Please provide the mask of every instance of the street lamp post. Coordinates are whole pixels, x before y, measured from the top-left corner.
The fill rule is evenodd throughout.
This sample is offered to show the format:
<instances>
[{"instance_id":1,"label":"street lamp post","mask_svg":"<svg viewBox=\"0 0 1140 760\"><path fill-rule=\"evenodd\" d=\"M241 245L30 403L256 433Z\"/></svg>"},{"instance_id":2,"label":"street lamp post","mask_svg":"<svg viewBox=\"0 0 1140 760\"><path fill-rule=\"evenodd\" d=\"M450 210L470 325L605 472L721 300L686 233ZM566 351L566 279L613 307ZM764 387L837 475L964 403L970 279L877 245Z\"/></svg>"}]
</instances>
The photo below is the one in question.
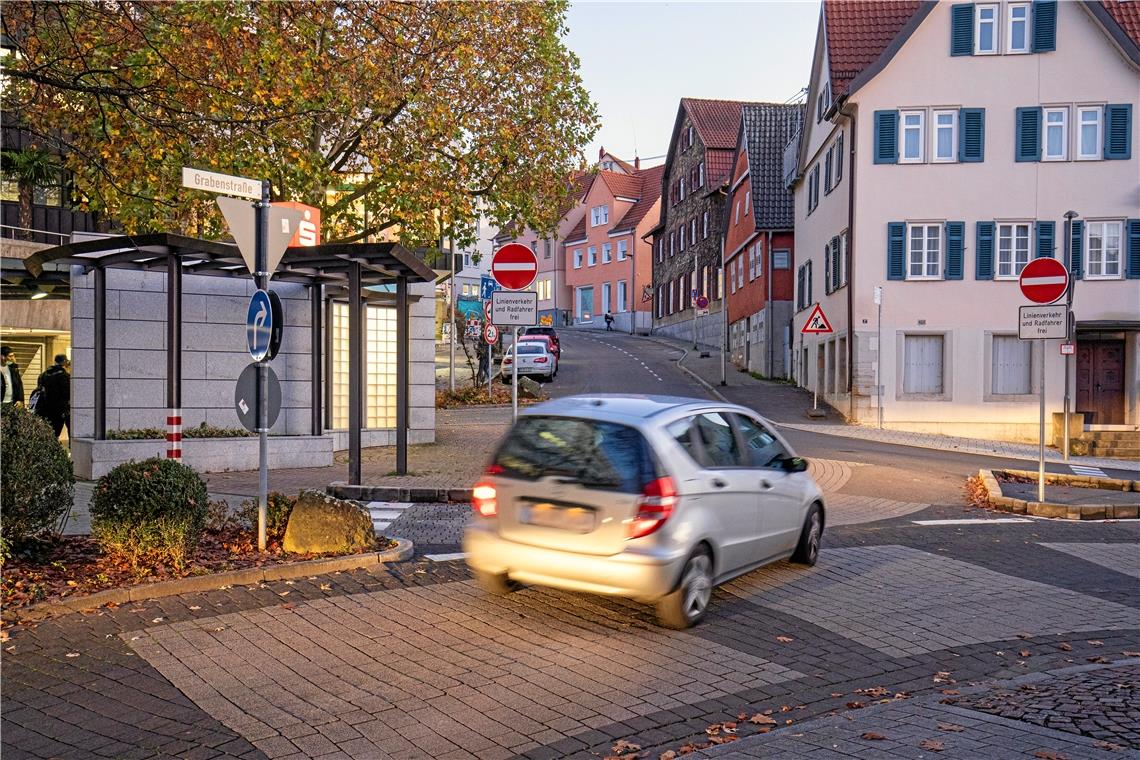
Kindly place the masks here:
<instances>
[{"instance_id":1,"label":"street lamp post","mask_svg":"<svg viewBox=\"0 0 1140 760\"><path fill-rule=\"evenodd\" d=\"M1065 269L1069 271L1069 279L1066 294L1066 310L1068 322L1066 326L1066 342L1071 343L1075 340L1074 327L1075 320L1072 315L1072 306L1074 283L1074 278L1071 271L1072 263L1072 225L1073 219L1079 216L1078 212L1070 210L1064 214L1064 239L1063 243ZM1070 395L1070 374L1072 354L1066 354L1064 358L1063 434L1063 461L1068 462L1070 457L1070 427L1069 422L1071 402Z\"/></svg>"}]
</instances>

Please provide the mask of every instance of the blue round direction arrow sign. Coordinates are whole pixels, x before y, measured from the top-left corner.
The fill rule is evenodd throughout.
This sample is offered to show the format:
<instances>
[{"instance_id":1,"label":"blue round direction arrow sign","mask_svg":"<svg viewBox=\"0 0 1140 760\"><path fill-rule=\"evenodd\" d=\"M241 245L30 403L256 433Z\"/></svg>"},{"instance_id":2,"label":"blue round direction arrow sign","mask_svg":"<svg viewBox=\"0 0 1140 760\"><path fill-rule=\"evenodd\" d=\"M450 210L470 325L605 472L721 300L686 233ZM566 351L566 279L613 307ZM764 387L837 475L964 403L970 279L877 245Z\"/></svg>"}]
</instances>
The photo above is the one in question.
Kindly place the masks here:
<instances>
[{"instance_id":1,"label":"blue round direction arrow sign","mask_svg":"<svg viewBox=\"0 0 1140 760\"><path fill-rule=\"evenodd\" d=\"M262 361L268 356L271 346L273 330L273 306L267 291L259 289L252 295L247 312L247 347L253 361Z\"/></svg>"}]
</instances>

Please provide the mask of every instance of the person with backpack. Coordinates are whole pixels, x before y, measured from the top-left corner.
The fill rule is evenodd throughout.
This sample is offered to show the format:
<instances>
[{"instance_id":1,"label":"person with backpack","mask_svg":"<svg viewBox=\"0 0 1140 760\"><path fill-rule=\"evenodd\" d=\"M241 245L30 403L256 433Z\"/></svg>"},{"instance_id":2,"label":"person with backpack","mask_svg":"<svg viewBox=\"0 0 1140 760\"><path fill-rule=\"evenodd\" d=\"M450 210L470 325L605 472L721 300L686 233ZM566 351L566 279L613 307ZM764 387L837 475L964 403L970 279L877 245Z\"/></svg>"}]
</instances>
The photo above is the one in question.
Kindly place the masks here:
<instances>
[{"instance_id":1,"label":"person with backpack","mask_svg":"<svg viewBox=\"0 0 1140 760\"><path fill-rule=\"evenodd\" d=\"M34 411L50 423L57 438L61 435L62 430L66 426L70 434L69 418L70 414L70 375L67 369L68 360L66 354L57 354L55 358L55 364L40 375L37 383L36 400Z\"/></svg>"},{"instance_id":2,"label":"person with backpack","mask_svg":"<svg viewBox=\"0 0 1140 760\"><path fill-rule=\"evenodd\" d=\"M604 317L607 331L612 331L612 327L614 320L613 315L607 311Z\"/></svg>"}]
</instances>

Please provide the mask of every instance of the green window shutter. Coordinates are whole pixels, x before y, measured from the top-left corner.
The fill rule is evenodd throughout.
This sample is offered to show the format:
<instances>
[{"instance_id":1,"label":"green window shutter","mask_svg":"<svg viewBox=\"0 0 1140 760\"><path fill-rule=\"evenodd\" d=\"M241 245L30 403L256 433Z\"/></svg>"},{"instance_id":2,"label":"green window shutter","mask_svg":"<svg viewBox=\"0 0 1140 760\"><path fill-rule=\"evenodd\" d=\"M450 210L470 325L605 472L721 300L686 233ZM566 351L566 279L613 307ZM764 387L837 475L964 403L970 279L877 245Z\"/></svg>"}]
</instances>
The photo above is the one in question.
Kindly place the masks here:
<instances>
[{"instance_id":1,"label":"green window shutter","mask_svg":"<svg viewBox=\"0 0 1140 760\"><path fill-rule=\"evenodd\" d=\"M825 258L824 275L825 293L829 295L832 291L831 280L829 273L831 268L832 254L830 240L825 246Z\"/></svg>"},{"instance_id":2,"label":"green window shutter","mask_svg":"<svg viewBox=\"0 0 1140 760\"><path fill-rule=\"evenodd\" d=\"M874 164L896 164L898 157L898 124L899 114L897 110L882 110L874 112Z\"/></svg>"},{"instance_id":3,"label":"green window shutter","mask_svg":"<svg viewBox=\"0 0 1140 760\"><path fill-rule=\"evenodd\" d=\"M1126 278L1131 279L1140 279L1140 219L1127 219L1125 224L1126 246Z\"/></svg>"},{"instance_id":4,"label":"green window shutter","mask_svg":"<svg viewBox=\"0 0 1140 760\"><path fill-rule=\"evenodd\" d=\"M944 268L944 279L949 280L961 280L963 276L964 234L965 222L956 221L945 223L946 245L946 256Z\"/></svg>"},{"instance_id":5,"label":"green window shutter","mask_svg":"<svg viewBox=\"0 0 1140 760\"><path fill-rule=\"evenodd\" d=\"M1105 106L1105 128L1103 157L1108 160L1130 160L1131 152L1132 104L1110 104Z\"/></svg>"},{"instance_id":6,"label":"green window shutter","mask_svg":"<svg viewBox=\"0 0 1140 760\"><path fill-rule=\"evenodd\" d=\"M824 181L825 194L829 194L832 188L832 149L829 148L825 156Z\"/></svg>"},{"instance_id":7,"label":"green window shutter","mask_svg":"<svg viewBox=\"0 0 1140 760\"><path fill-rule=\"evenodd\" d=\"M1032 48L1034 53L1056 51L1056 32L1057 4L1056 0L1036 0L1032 4L1033 43Z\"/></svg>"},{"instance_id":8,"label":"green window shutter","mask_svg":"<svg viewBox=\"0 0 1140 760\"><path fill-rule=\"evenodd\" d=\"M982 162L984 158L985 128L985 108L964 108L960 110L959 121L959 162Z\"/></svg>"},{"instance_id":9,"label":"green window shutter","mask_svg":"<svg viewBox=\"0 0 1140 760\"><path fill-rule=\"evenodd\" d=\"M887 264L887 280L904 280L906 271L905 253L906 227L905 222L889 222L888 227Z\"/></svg>"},{"instance_id":10,"label":"green window shutter","mask_svg":"<svg viewBox=\"0 0 1140 760\"><path fill-rule=\"evenodd\" d=\"M832 291L836 290L840 287L841 253L840 238L837 236L831 240L831 271Z\"/></svg>"},{"instance_id":11,"label":"green window shutter","mask_svg":"<svg viewBox=\"0 0 1140 760\"><path fill-rule=\"evenodd\" d=\"M1039 161L1041 156L1041 135L1042 109L1038 107L1020 107L1016 109L1015 161L1020 162L1032 162Z\"/></svg>"},{"instance_id":12,"label":"green window shutter","mask_svg":"<svg viewBox=\"0 0 1140 760\"><path fill-rule=\"evenodd\" d=\"M950 51L952 56L965 56L973 54L974 40L974 4L956 4L951 7L951 32Z\"/></svg>"},{"instance_id":13,"label":"green window shutter","mask_svg":"<svg viewBox=\"0 0 1140 760\"><path fill-rule=\"evenodd\" d=\"M986 222L978 221L976 225L976 251L975 278L979 280L992 280L994 275L994 230L995 226L993 222Z\"/></svg>"},{"instance_id":14,"label":"green window shutter","mask_svg":"<svg viewBox=\"0 0 1140 760\"><path fill-rule=\"evenodd\" d=\"M843 150L844 138L842 133L837 137L836 150L836 164L835 185L837 186L842 179L843 169L845 158Z\"/></svg>"},{"instance_id":15,"label":"green window shutter","mask_svg":"<svg viewBox=\"0 0 1140 760\"><path fill-rule=\"evenodd\" d=\"M1071 234L1071 252L1070 275L1072 279L1082 279L1083 273L1083 245L1084 239L1083 234L1084 224L1084 220L1074 220L1072 223Z\"/></svg>"},{"instance_id":16,"label":"green window shutter","mask_svg":"<svg viewBox=\"0 0 1140 760\"><path fill-rule=\"evenodd\" d=\"M1055 221L1039 221L1036 222L1036 258L1042 258L1044 257L1055 258Z\"/></svg>"}]
</instances>

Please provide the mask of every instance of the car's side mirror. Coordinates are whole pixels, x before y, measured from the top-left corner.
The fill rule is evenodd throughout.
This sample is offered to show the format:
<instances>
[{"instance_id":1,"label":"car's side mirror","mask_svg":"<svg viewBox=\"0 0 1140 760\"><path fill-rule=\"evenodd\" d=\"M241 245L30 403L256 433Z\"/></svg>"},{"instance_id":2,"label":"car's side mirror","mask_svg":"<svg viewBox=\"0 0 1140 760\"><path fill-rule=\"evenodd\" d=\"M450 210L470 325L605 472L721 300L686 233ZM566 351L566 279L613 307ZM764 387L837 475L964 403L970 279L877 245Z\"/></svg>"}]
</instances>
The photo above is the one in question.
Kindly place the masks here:
<instances>
[{"instance_id":1,"label":"car's side mirror","mask_svg":"<svg viewBox=\"0 0 1140 760\"><path fill-rule=\"evenodd\" d=\"M807 460L801 457L787 457L782 460L783 468L786 471L790 473L805 472L808 468Z\"/></svg>"}]
</instances>

